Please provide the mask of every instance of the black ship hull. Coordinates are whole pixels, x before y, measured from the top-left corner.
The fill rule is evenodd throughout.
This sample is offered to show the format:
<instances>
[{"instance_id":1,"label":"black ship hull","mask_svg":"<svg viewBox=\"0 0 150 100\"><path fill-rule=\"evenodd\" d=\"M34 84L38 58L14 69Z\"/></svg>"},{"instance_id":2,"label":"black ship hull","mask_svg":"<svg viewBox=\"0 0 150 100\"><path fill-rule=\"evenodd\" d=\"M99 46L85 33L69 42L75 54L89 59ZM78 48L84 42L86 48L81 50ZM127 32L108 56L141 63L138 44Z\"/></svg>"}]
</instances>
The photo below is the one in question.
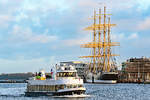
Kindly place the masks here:
<instances>
[{"instance_id":1,"label":"black ship hull","mask_svg":"<svg viewBox=\"0 0 150 100\"><path fill-rule=\"evenodd\" d=\"M118 73L114 72L103 72L96 75L94 75L90 78L92 79L87 79L86 82L87 83L102 84L116 84L118 79Z\"/></svg>"},{"instance_id":2,"label":"black ship hull","mask_svg":"<svg viewBox=\"0 0 150 100\"><path fill-rule=\"evenodd\" d=\"M102 74L100 76L100 80L118 80L118 73L114 72L102 72Z\"/></svg>"}]
</instances>

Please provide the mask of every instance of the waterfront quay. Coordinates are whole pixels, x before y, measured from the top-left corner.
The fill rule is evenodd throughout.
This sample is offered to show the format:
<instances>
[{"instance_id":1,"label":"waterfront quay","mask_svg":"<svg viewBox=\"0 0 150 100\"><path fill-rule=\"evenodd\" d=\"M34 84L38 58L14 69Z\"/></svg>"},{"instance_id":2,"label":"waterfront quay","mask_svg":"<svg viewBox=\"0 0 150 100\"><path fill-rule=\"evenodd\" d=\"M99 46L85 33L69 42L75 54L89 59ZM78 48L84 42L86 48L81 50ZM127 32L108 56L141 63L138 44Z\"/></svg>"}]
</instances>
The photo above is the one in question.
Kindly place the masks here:
<instances>
[{"instance_id":1,"label":"waterfront quay","mask_svg":"<svg viewBox=\"0 0 150 100\"><path fill-rule=\"evenodd\" d=\"M146 58L143 57L139 58L132 58L125 60L127 61L122 63L122 67L121 70L118 70L118 78L117 83L150 83L150 58ZM34 75L34 73L30 73L32 72L28 73L22 73L6 74L1 74L0 77L0 83L23 83L27 82L25 80L29 79L29 77L33 77ZM89 67L88 69L88 65L90 64L79 61L69 61L67 62L60 62L60 65L64 65L64 64L69 66L70 65L75 66L76 69L78 74L81 79L85 79L84 80L85 83L88 75L88 72L87 74ZM50 76L51 75L50 73L46 73L46 76Z\"/></svg>"},{"instance_id":2,"label":"waterfront quay","mask_svg":"<svg viewBox=\"0 0 150 100\"><path fill-rule=\"evenodd\" d=\"M150 58L140 57L142 58L130 58L125 61L127 62L122 62L122 66L121 70L118 70L118 78L117 83L150 83ZM87 63L80 62L76 63L78 62L75 63L73 60L72 62L61 62L61 64L73 65L77 70L80 77L86 82L88 74L88 68L89 64Z\"/></svg>"}]
</instances>

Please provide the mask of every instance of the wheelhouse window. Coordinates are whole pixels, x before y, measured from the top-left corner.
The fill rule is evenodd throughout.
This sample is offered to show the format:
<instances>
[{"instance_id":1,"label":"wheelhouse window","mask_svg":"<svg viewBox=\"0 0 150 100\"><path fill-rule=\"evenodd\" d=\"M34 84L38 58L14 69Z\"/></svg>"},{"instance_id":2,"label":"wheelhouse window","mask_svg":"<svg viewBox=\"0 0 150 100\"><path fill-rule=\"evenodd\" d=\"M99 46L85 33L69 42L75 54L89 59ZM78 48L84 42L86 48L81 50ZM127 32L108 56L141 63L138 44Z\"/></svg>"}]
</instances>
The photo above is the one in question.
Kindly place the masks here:
<instances>
[{"instance_id":1,"label":"wheelhouse window","mask_svg":"<svg viewBox=\"0 0 150 100\"><path fill-rule=\"evenodd\" d=\"M57 72L57 77L76 77L76 72L59 72L58 74Z\"/></svg>"}]
</instances>

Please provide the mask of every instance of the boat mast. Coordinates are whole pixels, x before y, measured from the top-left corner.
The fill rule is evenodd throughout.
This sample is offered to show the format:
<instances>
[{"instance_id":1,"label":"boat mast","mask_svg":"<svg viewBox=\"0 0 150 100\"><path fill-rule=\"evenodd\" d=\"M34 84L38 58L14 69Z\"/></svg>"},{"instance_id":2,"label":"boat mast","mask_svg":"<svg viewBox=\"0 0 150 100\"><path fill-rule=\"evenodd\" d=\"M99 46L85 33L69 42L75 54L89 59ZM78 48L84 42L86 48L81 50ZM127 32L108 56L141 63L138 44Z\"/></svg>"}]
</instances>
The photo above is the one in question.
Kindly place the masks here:
<instances>
[{"instance_id":1,"label":"boat mast","mask_svg":"<svg viewBox=\"0 0 150 100\"><path fill-rule=\"evenodd\" d=\"M98 56L101 56L101 44L100 46L101 42L101 9L99 9L99 27L98 31L99 29L98 36ZM102 60L101 62L102 58L101 60L102 57L98 57L97 60L98 58L98 66L97 70L101 70L101 66Z\"/></svg>"},{"instance_id":2,"label":"boat mast","mask_svg":"<svg viewBox=\"0 0 150 100\"><path fill-rule=\"evenodd\" d=\"M92 48L92 55L86 56L82 56L79 58L91 58L91 62L89 62L93 65L89 67L91 68L90 72L93 72L91 73L96 74L96 68L98 73L100 71L102 70L104 72L110 72L111 67L111 63L113 62L110 61L112 56L119 56L115 54L111 54L111 47L114 46L119 46L119 43L117 42L111 42L110 35L111 27L116 26L116 24L111 24L110 21L110 16L109 18L105 15L112 15L110 14L106 14L106 7L104 7L104 14L101 14L101 9L99 9L99 14L96 15L96 11L94 9L94 21L93 25L90 26L85 28L85 30L92 30L93 32L92 37L93 35L93 39L92 42L91 42L84 44L81 45L82 48ZM96 24L96 20L97 16L99 18L99 22L100 23ZM103 16L103 23L101 22L102 18ZM108 18L108 21L105 20ZM99 35L96 35L97 34Z\"/></svg>"},{"instance_id":3,"label":"boat mast","mask_svg":"<svg viewBox=\"0 0 150 100\"><path fill-rule=\"evenodd\" d=\"M104 24L103 35L103 70L105 73L106 69L106 7L104 7L104 22L103 26Z\"/></svg>"},{"instance_id":4,"label":"boat mast","mask_svg":"<svg viewBox=\"0 0 150 100\"><path fill-rule=\"evenodd\" d=\"M107 72L111 71L110 70L110 59L111 53L110 48L111 50L110 43L111 45L110 34L110 16L108 19L108 43L107 56Z\"/></svg>"},{"instance_id":5,"label":"boat mast","mask_svg":"<svg viewBox=\"0 0 150 100\"><path fill-rule=\"evenodd\" d=\"M96 44L96 27L95 29L96 23L96 11L94 9L94 23L93 34L94 32L93 37L93 43ZM94 45L93 50L93 73L95 73L96 67L95 69L96 65L96 47Z\"/></svg>"}]
</instances>

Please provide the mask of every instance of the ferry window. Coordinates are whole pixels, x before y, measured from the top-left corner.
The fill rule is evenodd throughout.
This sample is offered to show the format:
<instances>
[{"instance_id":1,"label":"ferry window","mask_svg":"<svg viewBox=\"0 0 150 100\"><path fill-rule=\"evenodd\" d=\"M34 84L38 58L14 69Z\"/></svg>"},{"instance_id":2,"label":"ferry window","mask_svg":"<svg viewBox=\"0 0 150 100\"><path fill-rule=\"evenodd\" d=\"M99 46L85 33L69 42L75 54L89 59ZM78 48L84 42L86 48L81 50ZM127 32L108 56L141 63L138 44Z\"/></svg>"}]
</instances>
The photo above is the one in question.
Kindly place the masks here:
<instances>
[{"instance_id":1,"label":"ferry window","mask_svg":"<svg viewBox=\"0 0 150 100\"><path fill-rule=\"evenodd\" d=\"M77 86L78 85L73 85L73 88L76 88Z\"/></svg>"},{"instance_id":2,"label":"ferry window","mask_svg":"<svg viewBox=\"0 0 150 100\"><path fill-rule=\"evenodd\" d=\"M53 91L55 91L55 86L53 84Z\"/></svg>"},{"instance_id":3,"label":"ferry window","mask_svg":"<svg viewBox=\"0 0 150 100\"><path fill-rule=\"evenodd\" d=\"M67 76L66 75L66 73L64 73L63 77Z\"/></svg>"},{"instance_id":4,"label":"ferry window","mask_svg":"<svg viewBox=\"0 0 150 100\"><path fill-rule=\"evenodd\" d=\"M49 86L50 91L52 91L52 86Z\"/></svg>"},{"instance_id":5,"label":"ferry window","mask_svg":"<svg viewBox=\"0 0 150 100\"><path fill-rule=\"evenodd\" d=\"M64 88L67 88L66 84L65 86L64 84Z\"/></svg>"},{"instance_id":6,"label":"ferry window","mask_svg":"<svg viewBox=\"0 0 150 100\"><path fill-rule=\"evenodd\" d=\"M68 76L70 76L68 72L67 75Z\"/></svg>"},{"instance_id":7,"label":"ferry window","mask_svg":"<svg viewBox=\"0 0 150 100\"><path fill-rule=\"evenodd\" d=\"M60 89L64 89L64 85L60 85L59 89L60 87Z\"/></svg>"},{"instance_id":8,"label":"ferry window","mask_svg":"<svg viewBox=\"0 0 150 100\"><path fill-rule=\"evenodd\" d=\"M76 85L72 85L71 88L74 88L75 86Z\"/></svg>"},{"instance_id":9,"label":"ferry window","mask_svg":"<svg viewBox=\"0 0 150 100\"><path fill-rule=\"evenodd\" d=\"M60 77L64 76L63 75L63 73L60 73Z\"/></svg>"},{"instance_id":10,"label":"ferry window","mask_svg":"<svg viewBox=\"0 0 150 100\"><path fill-rule=\"evenodd\" d=\"M53 84L51 87L50 85L50 90L53 91L55 90L55 86Z\"/></svg>"},{"instance_id":11,"label":"ferry window","mask_svg":"<svg viewBox=\"0 0 150 100\"><path fill-rule=\"evenodd\" d=\"M55 88L56 92L58 89L58 85L56 85Z\"/></svg>"},{"instance_id":12,"label":"ferry window","mask_svg":"<svg viewBox=\"0 0 150 100\"><path fill-rule=\"evenodd\" d=\"M59 73L57 73L57 77L59 77Z\"/></svg>"},{"instance_id":13,"label":"ferry window","mask_svg":"<svg viewBox=\"0 0 150 100\"><path fill-rule=\"evenodd\" d=\"M72 73L70 71L68 74L68 77L72 77Z\"/></svg>"},{"instance_id":14,"label":"ferry window","mask_svg":"<svg viewBox=\"0 0 150 100\"><path fill-rule=\"evenodd\" d=\"M77 76L76 75L75 71L74 73L73 71L73 77Z\"/></svg>"},{"instance_id":15,"label":"ferry window","mask_svg":"<svg viewBox=\"0 0 150 100\"><path fill-rule=\"evenodd\" d=\"M78 85L78 87L84 87L82 85Z\"/></svg>"},{"instance_id":16,"label":"ferry window","mask_svg":"<svg viewBox=\"0 0 150 100\"><path fill-rule=\"evenodd\" d=\"M73 73L69 73L70 77L72 74Z\"/></svg>"},{"instance_id":17,"label":"ferry window","mask_svg":"<svg viewBox=\"0 0 150 100\"><path fill-rule=\"evenodd\" d=\"M70 85L70 88L74 87L72 86L74 85Z\"/></svg>"},{"instance_id":18,"label":"ferry window","mask_svg":"<svg viewBox=\"0 0 150 100\"><path fill-rule=\"evenodd\" d=\"M45 85L45 91L47 91L47 85Z\"/></svg>"},{"instance_id":19,"label":"ferry window","mask_svg":"<svg viewBox=\"0 0 150 100\"><path fill-rule=\"evenodd\" d=\"M70 88L70 85L67 85L67 88Z\"/></svg>"}]
</instances>

